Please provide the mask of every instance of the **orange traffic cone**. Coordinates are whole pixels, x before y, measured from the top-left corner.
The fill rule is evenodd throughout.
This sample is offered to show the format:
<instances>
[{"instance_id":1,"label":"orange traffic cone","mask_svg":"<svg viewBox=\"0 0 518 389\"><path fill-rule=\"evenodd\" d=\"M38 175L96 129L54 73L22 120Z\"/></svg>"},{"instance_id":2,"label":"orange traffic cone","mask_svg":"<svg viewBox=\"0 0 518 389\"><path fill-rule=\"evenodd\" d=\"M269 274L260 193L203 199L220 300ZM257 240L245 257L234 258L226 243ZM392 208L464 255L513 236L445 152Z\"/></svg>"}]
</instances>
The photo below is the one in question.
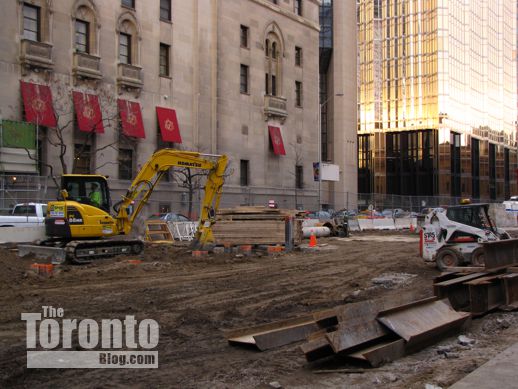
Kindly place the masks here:
<instances>
[{"instance_id":1,"label":"orange traffic cone","mask_svg":"<svg viewBox=\"0 0 518 389\"><path fill-rule=\"evenodd\" d=\"M314 232L312 232L310 236L309 248L310 247L316 247L317 245L317 240Z\"/></svg>"}]
</instances>

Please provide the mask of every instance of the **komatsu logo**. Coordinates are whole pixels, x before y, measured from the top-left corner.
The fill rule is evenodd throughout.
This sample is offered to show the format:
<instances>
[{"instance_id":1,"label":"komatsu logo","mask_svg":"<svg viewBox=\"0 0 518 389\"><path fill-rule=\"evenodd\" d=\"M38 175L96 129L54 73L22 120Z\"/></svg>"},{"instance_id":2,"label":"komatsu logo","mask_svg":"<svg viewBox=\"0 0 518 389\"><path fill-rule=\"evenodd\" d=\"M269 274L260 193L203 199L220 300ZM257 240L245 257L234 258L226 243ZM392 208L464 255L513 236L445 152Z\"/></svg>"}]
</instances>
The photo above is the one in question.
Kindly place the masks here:
<instances>
[{"instance_id":1,"label":"komatsu logo","mask_svg":"<svg viewBox=\"0 0 518 389\"><path fill-rule=\"evenodd\" d=\"M202 166L202 164L201 163L193 162L188 162L180 161L179 160L178 165L182 166L191 167L201 168Z\"/></svg>"}]
</instances>

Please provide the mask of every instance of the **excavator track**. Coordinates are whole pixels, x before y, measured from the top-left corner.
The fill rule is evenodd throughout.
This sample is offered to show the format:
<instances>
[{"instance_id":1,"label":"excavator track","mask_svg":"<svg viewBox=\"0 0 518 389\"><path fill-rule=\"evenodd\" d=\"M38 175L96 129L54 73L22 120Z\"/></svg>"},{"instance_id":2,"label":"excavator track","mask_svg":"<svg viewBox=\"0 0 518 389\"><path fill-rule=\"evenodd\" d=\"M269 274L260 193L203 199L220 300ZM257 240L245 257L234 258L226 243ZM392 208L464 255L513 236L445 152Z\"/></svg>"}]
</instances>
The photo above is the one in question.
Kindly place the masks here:
<instances>
[{"instance_id":1,"label":"excavator track","mask_svg":"<svg viewBox=\"0 0 518 389\"><path fill-rule=\"evenodd\" d=\"M141 240L124 240L109 239L107 240L79 240L68 242L64 248L66 255L66 259L73 263L80 264L90 263L103 257L109 257L119 255L135 255L139 254L143 251L144 245Z\"/></svg>"}]
</instances>

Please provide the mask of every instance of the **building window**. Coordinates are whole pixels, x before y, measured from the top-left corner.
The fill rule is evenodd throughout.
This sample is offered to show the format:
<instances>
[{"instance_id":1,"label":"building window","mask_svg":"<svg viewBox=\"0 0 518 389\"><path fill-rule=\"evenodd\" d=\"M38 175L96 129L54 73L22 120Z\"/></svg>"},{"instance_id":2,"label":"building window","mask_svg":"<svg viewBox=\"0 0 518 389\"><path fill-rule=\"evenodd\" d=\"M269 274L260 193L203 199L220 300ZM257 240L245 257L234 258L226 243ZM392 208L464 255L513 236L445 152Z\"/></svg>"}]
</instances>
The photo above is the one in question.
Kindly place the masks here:
<instances>
[{"instance_id":1,"label":"building window","mask_svg":"<svg viewBox=\"0 0 518 389\"><path fill-rule=\"evenodd\" d=\"M302 16L302 0L295 0L294 3L294 11L296 15Z\"/></svg>"},{"instance_id":2,"label":"building window","mask_svg":"<svg viewBox=\"0 0 518 389\"><path fill-rule=\"evenodd\" d=\"M132 63L131 58L131 35L123 33L120 33L119 38L119 61L122 63L126 64L130 64Z\"/></svg>"},{"instance_id":3,"label":"building window","mask_svg":"<svg viewBox=\"0 0 518 389\"><path fill-rule=\"evenodd\" d=\"M249 46L249 29L247 26L241 25L240 28L240 43L241 47L248 48Z\"/></svg>"},{"instance_id":4,"label":"building window","mask_svg":"<svg viewBox=\"0 0 518 389\"><path fill-rule=\"evenodd\" d=\"M118 173L119 179L126 180L131 180L133 176L133 150L129 149L119 149L118 164L119 164Z\"/></svg>"},{"instance_id":5,"label":"building window","mask_svg":"<svg viewBox=\"0 0 518 389\"><path fill-rule=\"evenodd\" d=\"M171 21L171 0L160 0L160 19L163 20L167 21Z\"/></svg>"},{"instance_id":6,"label":"building window","mask_svg":"<svg viewBox=\"0 0 518 389\"><path fill-rule=\"evenodd\" d=\"M300 67L301 65L302 67L302 48L300 47L295 47L295 65Z\"/></svg>"},{"instance_id":7,"label":"building window","mask_svg":"<svg viewBox=\"0 0 518 389\"><path fill-rule=\"evenodd\" d=\"M296 188L298 189L302 189L303 187L303 166L298 165L297 164L295 168L296 178Z\"/></svg>"},{"instance_id":8,"label":"building window","mask_svg":"<svg viewBox=\"0 0 518 389\"><path fill-rule=\"evenodd\" d=\"M266 74L265 81L265 93L268 95L277 96L282 95L282 68L283 46L279 37L274 31L274 27L270 27L267 36L264 41L265 45L264 49L266 58L265 65L265 70Z\"/></svg>"},{"instance_id":9,"label":"building window","mask_svg":"<svg viewBox=\"0 0 518 389\"><path fill-rule=\"evenodd\" d=\"M243 93L247 94L249 89L248 87L249 71L249 67L246 65L241 64L240 73L240 92Z\"/></svg>"},{"instance_id":10,"label":"building window","mask_svg":"<svg viewBox=\"0 0 518 389\"><path fill-rule=\"evenodd\" d=\"M128 7L134 9L135 7L135 0L121 0L121 4L126 7Z\"/></svg>"},{"instance_id":11,"label":"building window","mask_svg":"<svg viewBox=\"0 0 518 389\"><path fill-rule=\"evenodd\" d=\"M249 184L249 161L247 160L240 160L240 185L243 186L248 186Z\"/></svg>"},{"instance_id":12,"label":"building window","mask_svg":"<svg viewBox=\"0 0 518 389\"><path fill-rule=\"evenodd\" d=\"M41 39L40 12L40 8L33 6L23 3L23 38L35 41L40 41Z\"/></svg>"},{"instance_id":13,"label":"building window","mask_svg":"<svg viewBox=\"0 0 518 389\"><path fill-rule=\"evenodd\" d=\"M160 43L160 47L159 72L160 76L170 76L169 61L170 63L170 46L165 44Z\"/></svg>"},{"instance_id":14,"label":"building window","mask_svg":"<svg viewBox=\"0 0 518 389\"><path fill-rule=\"evenodd\" d=\"M297 107L301 107L302 105L303 97L302 82L298 81L295 81L295 92L296 96L295 103Z\"/></svg>"},{"instance_id":15,"label":"building window","mask_svg":"<svg viewBox=\"0 0 518 389\"><path fill-rule=\"evenodd\" d=\"M91 174L91 148L89 145L81 144L74 144L74 160L75 158L74 164L73 173L78 174Z\"/></svg>"},{"instance_id":16,"label":"building window","mask_svg":"<svg viewBox=\"0 0 518 389\"><path fill-rule=\"evenodd\" d=\"M76 51L84 53L90 53L89 40L89 23L78 19L76 19L75 26L75 45Z\"/></svg>"},{"instance_id":17,"label":"building window","mask_svg":"<svg viewBox=\"0 0 518 389\"><path fill-rule=\"evenodd\" d=\"M269 86L269 75L267 72L265 75L265 94L268 95L269 95L270 91Z\"/></svg>"}]
</instances>

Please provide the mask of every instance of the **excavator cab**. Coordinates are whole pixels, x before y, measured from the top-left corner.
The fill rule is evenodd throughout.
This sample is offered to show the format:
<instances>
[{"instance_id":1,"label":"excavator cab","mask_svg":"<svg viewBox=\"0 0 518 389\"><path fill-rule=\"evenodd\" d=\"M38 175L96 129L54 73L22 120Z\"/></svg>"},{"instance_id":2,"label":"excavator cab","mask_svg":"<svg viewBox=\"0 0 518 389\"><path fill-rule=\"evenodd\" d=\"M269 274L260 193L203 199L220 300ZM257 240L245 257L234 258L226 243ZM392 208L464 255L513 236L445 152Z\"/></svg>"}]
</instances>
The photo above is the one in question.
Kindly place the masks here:
<instances>
[{"instance_id":1,"label":"excavator cab","mask_svg":"<svg viewBox=\"0 0 518 389\"><path fill-rule=\"evenodd\" d=\"M61 188L67 191L67 200L75 201L84 204L95 206L109 213L110 212L111 202L109 189L106 177L101 175L91 175L69 174L62 175Z\"/></svg>"}]
</instances>

